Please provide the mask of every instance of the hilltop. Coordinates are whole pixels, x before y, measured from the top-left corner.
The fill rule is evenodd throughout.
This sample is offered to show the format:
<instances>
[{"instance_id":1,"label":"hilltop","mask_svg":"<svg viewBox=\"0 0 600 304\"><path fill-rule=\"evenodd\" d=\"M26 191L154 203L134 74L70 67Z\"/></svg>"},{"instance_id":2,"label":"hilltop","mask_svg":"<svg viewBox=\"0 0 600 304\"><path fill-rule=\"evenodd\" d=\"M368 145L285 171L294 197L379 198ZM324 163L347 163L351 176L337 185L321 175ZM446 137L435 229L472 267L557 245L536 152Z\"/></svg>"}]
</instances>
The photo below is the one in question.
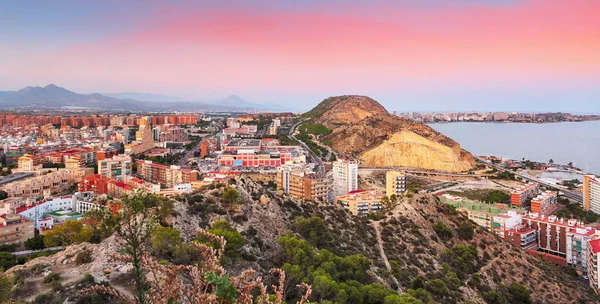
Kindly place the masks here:
<instances>
[{"instance_id":1,"label":"hilltop","mask_svg":"<svg viewBox=\"0 0 600 304\"><path fill-rule=\"evenodd\" d=\"M454 172L467 171L475 165L474 157L468 152L460 148L459 144L428 126L421 123L407 120L392 115L378 102L366 96L350 95L327 98L309 112L305 113L302 117L313 123L321 124L332 131L320 138L322 142L328 142L335 151L343 155L355 156L361 159L363 165L367 167L389 167L398 166Z\"/></svg>"}]
</instances>

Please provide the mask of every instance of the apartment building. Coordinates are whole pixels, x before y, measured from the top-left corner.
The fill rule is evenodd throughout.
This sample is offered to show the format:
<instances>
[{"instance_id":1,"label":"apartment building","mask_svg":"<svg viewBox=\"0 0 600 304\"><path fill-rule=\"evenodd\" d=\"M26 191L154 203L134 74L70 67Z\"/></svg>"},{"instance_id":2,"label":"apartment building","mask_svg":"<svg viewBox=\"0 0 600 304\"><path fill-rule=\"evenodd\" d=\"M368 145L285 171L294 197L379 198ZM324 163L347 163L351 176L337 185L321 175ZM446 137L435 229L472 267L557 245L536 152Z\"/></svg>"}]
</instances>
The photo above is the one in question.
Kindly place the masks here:
<instances>
[{"instance_id":1,"label":"apartment building","mask_svg":"<svg viewBox=\"0 0 600 304\"><path fill-rule=\"evenodd\" d=\"M588 240L587 253L586 257L587 261L588 268L587 275L588 276L590 285L598 295L600 292L600 280L599 276L600 270L600 260L599 256L600 252L600 238L596 238Z\"/></svg>"},{"instance_id":2,"label":"apartment building","mask_svg":"<svg viewBox=\"0 0 600 304\"><path fill-rule=\"evenodd\" d=\"M522 207L528 199L532 199L538 194L540 190L539 188L539 184L535 183L530 183L520 187L512 191L510 196L511 200L511 205Z\"/></svg>"},{"instance_id":3,"label":"apartment building","mask_svg":"<svg viewBox=\"0 0 600 304\"><path fill-rule=\"evenodd\" d=\"M574 267L584 275L587 271L587 263L585 259L587 247L587 241L596 235L596 229L588 226L584 226L583 222L574 219L564 220L553 215L549 216L533 212L523 217L522 227L535 230L536 234L536 251L529 253L536 254L542 254L546 260L561 265L568 265Z\"/></svg>"},{"instance_id":4,"label":"apartment building","mask_svg":"<svg viewBox=\"0 0 600 304\"><path fill-rule=\"evenodd\" d=\"M339 159L333 162L333 188L334 196L340 196L348 194L350 192L358 190L358 162L349 160Z\"/></svg>"},{"instance_id":5,"label":"apartment building","mask_svg":"<svg viewBox=\"0 0 600 304\"><path fill-rule=\"evenodd\" d=\"M535 213L539 213L541 215L546 215L546 216L550 215L558 209L558 197L557 192L549 191L545 191L532 199L531 203L531 207L530 211Z\"/></svg>"},{"instance_id":6,"label":"apartment building","mask_svg":"<svg viewBox=\"0 0 600 304\"><path fill-rule=\"evenodd\" d=\"M28 239L34 237L34 223L27 219L16 214L5 214L0 216L0 243L7 245L14 244L20 249L24 249L24 242Z\"/></svg>"},{"instance_id":7,"label":"apartment building","mask_svg":"<svg viewBox=\"0 0 600 304\"><path fill-rule=\"evenodd\" d=\"M367 191L363 190L355 190L343 195L335 197L335 202L343 207L354 215L367 215L370 213L377 213L381 212L382 208L381 199L383 195L382 191L371 190Z\"/></svg>"},{"instance_id":8,"label":"apartment building","mask_svg":"<svg viewBox=\"0 0 600 304\"><path fill-rule=\"evenodd\" d=\"M386 194L388 197L392 195L399 195L403 194L406 190L406 175L404 171L399 171L391 170L386 172Z\"/></svg>"},{"instance_id":9,"label":"apartment building","mask_svg":"<svg viewBox=\"0 0 600 304\"><path fill-rule=\"evenodd\" d=\"M102 175L98 174L94 174L89 176L88 176L82 181L78 183L78 192L93 192L99 195L106 194L108 193L108 183L111 179L107 177L103 177Z\"/></svg>"},{"instance_id":10,"label":"apartment building","mask_svg":"<svg viewBox=\"0 0 600 304\"><path fill-rule=\"evenodd\" d=\"M53 194L67 189L72 186L73 183L77 183L94 172L94 168L83 168L75 170L70 169L50 170L46 171L45 173L34 177L23 179L1 185L0 190L6 191L9 197L33 197L40 196L47 197Z\"/></svg>"},{"instance_id":11,"label":"apartment building","mask_svg":"<svg viewBox=\"0 0 600 304\"><path fill-rule=\"evenodd\" d=\"M114 179L121 179L132 174L132 161L130 156L124 155L117 155L110 158L104 159L98 161L98 173L103 177Z\"/></svg>"},{"instance_id":12,"label":"apartment building","mask_svg":"<svg viewBox=\"0 0 600 304\"><path fill-rule=\"evenodd\" d=\"M505 231L511 229L515 228L516 226L521 224L523 216L524 216L525 212L521 210L509 210L504 213L493 216L492 221L492 228L494 233L501 237L505 237Z\"/></svg>"},{"instance_id":13,"label":"apartment building","mask_svg":"<svg viewBox=\"0 0 600 304\"><path fill-rule=\"evenodd\" d=\"M296 199L317 200L326 200L328 195L328 189L329 183L327 178L319 177L315 175L306 173L300 166L288 165L284 165L279 168L277 174L276 181L278 188Z\"/></svg>"},{"instance_id":14,"label":"apartment building","mask_svg":"<svg viewBox=\"0 0 600 304\"><path fill-rule=\"evenodd\" d=\"M178 184L191 184L192 182L197 180L197 175L198 171L179 167L174 165L169 166L156 163L146 160L137 160L137 175L138 177L151 183L163 185L167 187L172 187Z\"/></svg>"},{"instance_id":15,"label":"apartment building","mask_svg":"<svg viewBox=\"0 0 600 304\"><path fill-rule=\"evenodd\" d=\"M482 202L465 199L458 197L454 197L450 195L443 195L439 199L446 204L454 206L458 211L466 213L468 218L480 226L494 232L494 217L509 211L511 207L506 204L490 204ZM517 212L523 212L519 209L516 209Z\"/></svg>"},{"instance_id":16,"label":"apartment building","mask_svg":"<svg viewBox=\"0 0 600 304\"><path fill-rule=\"evenodd\" d=\"M524 250L537 250L537 230L534 229L522 224L519 224L512 228L504 230L504 239L518 247Z\"/></svg>"},{"instance_id":17,"label":"apartment building","mask_svg":"<svg viewBox=\"0 0 600 304\"><path fill-rule=\"evenodd\" d=\"M24 154L24 155L18 158L18 167L15 169L13 169L13 172L36 172L42 169L42 165L40 157L29 154Z\"/></svg>"},{"instance_id":18,"label":"apartment building","mask_svg":"<svg viewBox=\"0 0 600 304\"><path fill-rule=\"evenodd\" d=\"M600 179L593 175L584 175L583 182L582 190L583 194L583 206L585 210L589 210L595 213L600 214Z\"/></svg>"}]
</instances>

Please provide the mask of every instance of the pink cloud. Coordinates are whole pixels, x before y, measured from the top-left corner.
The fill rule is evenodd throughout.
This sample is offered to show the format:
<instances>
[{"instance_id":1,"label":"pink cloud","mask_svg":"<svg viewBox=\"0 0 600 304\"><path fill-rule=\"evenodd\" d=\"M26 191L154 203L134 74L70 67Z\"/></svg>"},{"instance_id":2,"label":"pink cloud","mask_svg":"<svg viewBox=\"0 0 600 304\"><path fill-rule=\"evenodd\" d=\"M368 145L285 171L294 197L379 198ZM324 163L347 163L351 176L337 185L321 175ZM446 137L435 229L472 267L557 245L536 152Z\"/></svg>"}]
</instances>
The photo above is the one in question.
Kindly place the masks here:
<instances>
[{"instance_id":1,"label":"pink cloud","mask_svg":"<svg viewBox=\"0 0 600 304\"><path fill-rule=\"evenodd\" d=\"M460 84L513 83L517 85L597 79L600 75L600 1L586 1L532 0L504 6L470 6L433 8L389 6L362 10L356 8L339 13L330 11L263 11L246 7L195 11L171 11L168 17L161 16L141 30L124 34L49 55L42 64L66 78L77 79L79 75L86 75L96 81L137 86L163 87L184 86L191 88L233 88L326 90L352 88L387 89L412 86L434 81Z\"/></svg>"}]
</instances>

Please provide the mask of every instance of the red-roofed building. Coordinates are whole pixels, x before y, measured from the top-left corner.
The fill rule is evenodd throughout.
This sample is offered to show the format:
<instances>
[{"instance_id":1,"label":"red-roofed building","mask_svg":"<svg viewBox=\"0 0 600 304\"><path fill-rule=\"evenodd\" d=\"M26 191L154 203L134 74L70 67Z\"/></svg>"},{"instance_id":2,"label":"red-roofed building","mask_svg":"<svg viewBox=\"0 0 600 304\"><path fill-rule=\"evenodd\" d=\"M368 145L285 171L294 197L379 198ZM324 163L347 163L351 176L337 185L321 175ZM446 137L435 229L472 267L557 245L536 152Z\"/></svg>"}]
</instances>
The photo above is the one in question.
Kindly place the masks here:
<instances>
[{"instance_id":1,"label":"red-roofed building","mask_svg":"<svg viewBox=\"0 0 600 304\"><path fill-rule=\"evenodd\" d=\"M91 191L98 195L107 194L108 192L108 183L110 179L99 174L95 174L87 177L82 181L78 183L78 192L87 192Z\"/></svg>"},{"instance_id":2,"label":"red-roofed building","mask_svg":"<svg viewBox=\"0 0 600 304\"><path fill-rule=\"evenodd\" d=\"M589 277L589 281L590 285L594 290L597 294L600 293L600 282L599 278L600 268L600 261L599 257L600 251L600 238L596 238L588 240L587 253L587 263L588 267L587 276Z\"/></svg>"}]
</instances>

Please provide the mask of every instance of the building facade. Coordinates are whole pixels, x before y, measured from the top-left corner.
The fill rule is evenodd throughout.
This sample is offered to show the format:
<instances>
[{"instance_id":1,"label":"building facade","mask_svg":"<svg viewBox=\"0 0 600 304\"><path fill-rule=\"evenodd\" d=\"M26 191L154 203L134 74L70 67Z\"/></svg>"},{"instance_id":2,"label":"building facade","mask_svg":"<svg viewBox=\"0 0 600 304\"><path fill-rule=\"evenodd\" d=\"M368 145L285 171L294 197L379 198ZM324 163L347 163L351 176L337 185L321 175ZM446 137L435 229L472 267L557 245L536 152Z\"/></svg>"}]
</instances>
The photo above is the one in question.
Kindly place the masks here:
<instances>
[{"instance_id":1,"label":"building facade","mask_svg":"<svg viewBox=\"0 0 600 304\"><path fill-rule=\"evenodd\" d=\"M539 192L539 184L535 183L530 183L517 189L516 189L511 192L511 204L514 206L519 206L519 207L524 205L528 199L533 199Z\"/></svg>"},{"instance_id":2,"label":"building facade","mask_svg":"<svg viewBox=\"0 0 600 304\"><path fill-rule=\"evenodd\" d=\"M151 183L163 185L167 187L172 187L178 184L191 184L192 182L197 180L197 175L198 171L179 167L174 165L169 166L155 163L147 160L137 160L137 175L138 177Z\"/></svg>"},{"instance_id":3,"label":"building facade","mask_svg":"<svg viewBox=\"0 0 600 304\"><path fill-rule=\"evenodd\" d=\"M389 198L392 195L402 195L406 190L406 175L404 171L400 171L391 170L386 172L386 194Z\"/></svg>"},{"instance_id":4,"label":"building facade","mask_svg":"<svg viewBox=\"0 0 600 304\"><path fill-rule=\"evenodd\" d=\"M0 241L2 244L9 245L13 244L17 246L17 248L22 249L24 248L24 242L28 239L34 237L34 223L31 221L17 214L5 214L0 217Z\"/></svg>"},{"instance_id":5,"label":"building facade","mask_svg":"<svg viewBox=\"0 0 600 304\"><path fill-rule=\"evenodd\" d=\"M335 202L340 205L354 215L367 215L371 213L378 213L382 211L381 199L383 195L382 191L377 191L373 190L369 191L360 190L356 190L335 198Z\"/></svg>"},{"instance_id":6,"label":"building facade","mask_svg":"<svg viewBox=\"0 0 600 304\"><path fill-rule=\"evenodd\" d=\"M333 188L334 196L340 196L348 194L350 192L358 190L358 162L340 159L333 162Z\"/></svg>"},{"instance_id":7,"label":"building facade","mask_svg":"<svg viewBox=\"0 0 600 304\"><path fill-rule=\"evenodd\" d=\"M113 157L109 159L105 159L98 161L98 173L103 177L114 179L121 179L132 174L132 161L130 156L124 155L119 155Z\"/></svg>"},{"instance_id":8,"label":"building facade","mask_svg":"<svg viewBox=\"0 0 600 304\"><path fill-rule=\"evenodd\" d=\"M584 175L583 182L582 193L583 191L583 206L585 210L589 210L595 213L600 214L600 179L593 175Z\"/></svg>"},{"instance_id":9,"label":"building facade","mask_svg":"<svg viewBox=\"0 0 600 304\"><path fill-rule=\"evenodd\" d=\"M279 168L277 173L276 180L279 189L296 199L315 200L320 200L324 201L327 199L328 193L329 182L327 178L319 177L315 175L306 173L300 165L284 165Z\"/></svg>"}]
</instances>

